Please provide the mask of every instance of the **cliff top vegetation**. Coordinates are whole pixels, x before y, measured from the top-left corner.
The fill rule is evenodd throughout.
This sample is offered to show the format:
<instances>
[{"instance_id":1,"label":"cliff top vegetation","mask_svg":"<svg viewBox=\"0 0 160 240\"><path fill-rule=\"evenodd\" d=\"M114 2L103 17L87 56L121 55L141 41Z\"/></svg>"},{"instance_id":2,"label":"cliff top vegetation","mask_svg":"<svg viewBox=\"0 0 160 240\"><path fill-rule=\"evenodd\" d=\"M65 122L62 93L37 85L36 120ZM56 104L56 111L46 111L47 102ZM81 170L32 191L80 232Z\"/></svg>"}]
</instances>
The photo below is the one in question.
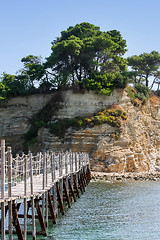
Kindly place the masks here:
<instances>
[{"instance_id":1,"label":"cliff top vegetation","mask_svg":"<svg viewBox=\"0 0 160 240\"><path fill-rule=\"evenodd\" d=\"M127 45L120 32L116 30L102 32L99 27L89 23L84 22L67 28L67 30L62 31L59 37L52 42L51 50L51 54L44 60L40 57L32 55L32 54L22 58L21 60L24 66L16 75L11 75L7 73L3 73L1 76L0 87L0 100L4 100L9 97L29 95L37 92L42 93L48 92L57 89L76 87L81 89L94 90L100 93L109 95L114 88L124 88L129 83L137 84L148 87L150 78L152 78L151 89L155 83L158 85L157 89L159 92L160 78L160 55L157 51L153 51L150 53L144 53L138 56L135 55L126 59L124 56L127 50Z\"/></svg>"}]
</instances>

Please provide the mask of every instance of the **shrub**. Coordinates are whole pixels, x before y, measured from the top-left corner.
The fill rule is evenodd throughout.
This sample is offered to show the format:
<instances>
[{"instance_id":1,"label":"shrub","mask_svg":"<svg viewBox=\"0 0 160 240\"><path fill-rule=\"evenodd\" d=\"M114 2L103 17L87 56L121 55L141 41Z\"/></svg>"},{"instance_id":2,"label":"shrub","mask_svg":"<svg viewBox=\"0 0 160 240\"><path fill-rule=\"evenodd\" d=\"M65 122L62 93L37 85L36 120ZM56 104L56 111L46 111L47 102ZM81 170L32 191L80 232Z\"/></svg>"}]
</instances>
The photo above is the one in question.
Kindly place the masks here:
<instances>
[{"instance_id":1,"label":"shrub","mask_svg":"<svg viewBox=\"0 0 160 240\"><path fill-rule=\"evenodd\" d=\"M35 122L34 120L34 125L39 128L43 127L47 127L47 123L42 120L38 120L40 121L37 120Z\"/></svg>"},{"instance_id":2,"label":"shrub","mask_svg":"<svg viewBox=\"0 0 160 240\"><path fill-rule=\"evenodd\" d=\"M50 129L50 132L55 134L56 135L61 136L63 132L63 126L62 122L58 121L54 123L49 125Z\"/></svg>"},{"instance_id":3,"label":"shrub","mask_svg":"<svg viewBox=\"0 0 160 240\"><path fill-rule=\"evenodd\" d=\"M136 97L141 100L141 97L143 100L144 96L147 100L149 97L149 88L143 84L137 84L136 83L135 88L137 92L138 95L139 93L140 98Z\"/></svg>"},{"instance_id":4,"label":"shrub","mask_svg":"<svg viewBox=\"0 0 160 240\"><path fill-rule=\"evenodd\" d=\"M59 137L63 138L65 133L67 129L71 127L76 129L88 127L93 127L100 124L106 123L112 125L110 126L119 127L120 125L120 120L126 120L127 116L126 112L124 112L122 107L118 106L118 110L116 107L109 109L105 109L105 110L98 113L91 117L85 118L80 117L76 117L72 119L66 119L58 120L53 123L47 123L42 120L38 120L36 117L31 128L26 135L26 140L28 145L37 142L36 138L38 133L38 129L41 127L48 127L50 128L50 132L53 133ZM42 119L44 116L44 114L42 114Z\"/></svg>"},{"instance_id":5,"label":"shrub","mask_svg":"<svg viewBox=\"0 0 160 240\"><path fill-rule=\"evenodd\" d=\"M126 73L127 72L122 73L118 72L119 73L115 73L112 78L112 82L115 88L125 88L127 85L129 81L129 79Z\"/></svg>"},{"instance_id":6,"label":"shrub","mask_svg":"<svg viewBox=\"0 0 160 240\"><path fill-rule=\"evenodd\" d=\"M129 87L127 87L127 91L128 95L130 98L132 103L136 106L140 106L140 104L139 104L140 102L137 102L136 98L137 99L141 101L141 105L142 104L145 104L149 98L149 88L147 87L143 84L137 84L136 83L135 88Z\"/></svg>"},{"instance_id":7,"label":"shrub","mask_svg":"<svg viewBox=\"0 0 160 240\"><path fill-rule=\"evenodd\" d=\"M113 116L109 116L107 120L107 123L113 126L117 125L116 124L116 118Z\"/></svg>"},{"instance_id":8,"label":"shrub","mask_svg":"<svg viewBox=\"0 0 160 240\"><path fill-rule=\"evenodd\" d=\"M127 118L128 117L126 112L123 112L121 116L122 120L126 120Z\"/></svg>"},{"instance_id":9,"label":"shrub","mask_svg":"<svg viewBox=\"0 0 160 240\"><path fill-rule=\"evenodd\" d=\"M77 121L77 124L80 128L83 124L83 120L82 119Z\"/></svg>"},{"instance_id":10,"label":"shrub","mask_svg":"<svg viewBox=\"0 0 160 240\"><path fill-rule=\"evenodd\" d=\"M135 99L135 94L137 93L135 89L133 87L129 86L127 86L127 90L126 88L129 98L130 97L131 100Z\"/></svg>"},{"instance_id":11,"label":"shrub","mask_svg":"<svg viewBox=\"0 0 160 240\"><path fill-rule=\"evenodd\" d=\"M95 125L98 125L102 123L102 121L100 117L101 116L94 116L93 121Z\"/></svg>"}]
</instances>

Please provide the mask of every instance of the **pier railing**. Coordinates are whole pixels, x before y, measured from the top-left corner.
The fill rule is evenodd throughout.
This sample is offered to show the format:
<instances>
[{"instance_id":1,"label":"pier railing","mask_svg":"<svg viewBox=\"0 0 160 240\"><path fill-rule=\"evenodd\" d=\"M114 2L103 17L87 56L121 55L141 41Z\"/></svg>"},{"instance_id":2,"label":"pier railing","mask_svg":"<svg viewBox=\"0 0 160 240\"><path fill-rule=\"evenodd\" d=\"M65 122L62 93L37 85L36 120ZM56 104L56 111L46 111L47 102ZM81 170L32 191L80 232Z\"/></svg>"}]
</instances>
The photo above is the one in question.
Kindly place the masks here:
<instances>
[{"instance_id":1,"label":"pier railing","mask_svg":"<svg viewBox=\"0 0 160 240\"><path fill-rule=\"evenodd\" d=\"M50 213L54 223L56 222L56 216L58 213L58 205L60 206L60 210L64 215L64 210L63 206L64 200L70 208L70 201L72 197L75 202L76 198L75 193L79 198L79 191L83 192L87 183L88 183L90 178L89 165L89 159L88 154L79 152L78 154L70 151L66 152L59 152L57 153L52 151L40 152L34 155L30 152L27 154L22 153L21 155L18 154L14 157L12 156L11 147L5 147L5 141L1 139L1 153L0 164L1 186L1 196L0 200L1 206L1 239L5 239L5 234L7 231L5 221L7 209L9 213L8 227L9 239L12 239L12 220L17 233L18 239L27 239L27 217L28 215L27 210L30 206L32 209L32 231L33 239L36 239L35 218L35 207L41 226L41 234L46 235L45 222L48 222L48 208L50 209ZM18 210L20 202L24 202L24 214L18 214ZM22 232L21 228L18 218L19 216L24 218L24 231ZM40 201L42 201L42 205L40 208ZM59 203L57 204L57 198ZM65 194L65 201L64 198L63 200Z\"/></svg>"}]
</instances>

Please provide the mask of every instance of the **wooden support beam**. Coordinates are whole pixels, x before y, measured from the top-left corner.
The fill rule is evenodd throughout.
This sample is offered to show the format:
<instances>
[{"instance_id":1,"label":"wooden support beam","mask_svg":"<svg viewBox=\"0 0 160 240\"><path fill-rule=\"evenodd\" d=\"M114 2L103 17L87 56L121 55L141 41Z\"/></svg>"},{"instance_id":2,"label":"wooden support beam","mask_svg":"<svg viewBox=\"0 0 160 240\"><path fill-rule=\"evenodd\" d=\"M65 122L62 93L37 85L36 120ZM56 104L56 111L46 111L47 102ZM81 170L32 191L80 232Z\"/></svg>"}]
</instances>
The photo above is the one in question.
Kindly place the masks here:
<instances>
[{"instance_id":1,"label":"wooden support beam","mask_svg":"<svg viewBox=\"0 0 160 240\"><path fill-rule=\"evenodd\" d=\"M50 212L53 223L54 224L56 224L56 217L54 211L54 206L53 205L51 195L49 190L48 192L48 200Z\"/></svg>"},{"instance_id":2,"label":"wooden support beam","mask_svg":"<svg viewBox=\"0 0 160 240\"><path fill-rule=\"evenodd\" d=\"M69 186L71 193L72 196L74 200L74 202L76 202L76 198L72 187L70 179L68 179Z\"/></svg>"},{"instance_id":3,"label":"wooden support beam","mask_svg":"<svg viewBox=\"0 0 160 240\"><path fill-rule=\"evenodd\" d=\"M52 219L53 224L56 224L56 219L58 212L57 204L59 205L61 213L64 215L64 199L69 208L71 207L71 200L76 202L76 198L80 196L80 191L83 193L87 184L89 183L90 179L89 163L84 160L84 152L81 156L71 152L66 154L62 153L59 154L59 164L57 164L57 156L53 152L50 157L50 153L34 156L30 153L27 155L22 154L22 156L18 155L12 162L11 148L7 147L8 168L5 168L5 142L1 140L1 161L0 165L1 169L1 217L0 221L1 227L0 231L2 240L5 240L5 233L9 232L9 239L12 240L13 234L16 233L17 235L16 239L21 240L27 240L27 235L32 233L32 239L36 240L36 234L46 236L47 234L48 219ZM12 179L12 166L17 170L13 173L14 179L18 179L17 185L14 188L13 194L12 189L13 184ZM32 232L27 230L27 218L32 218ZM8 175L8 195L6 200L5 183L5 174ZM41 231L36 233L36 225L35 219L39 220ZM19 218L24 218L24 227L22 232ZM9 217L7 231L5 228L5 219L6 215ZM12 200L15 195L20 197L18 200ZM42 186L37 182L42 180ZM30 164L29 170L27 170L28 164L29 162ZM29 174L30 172L30 181L28 185ZM51 167L47 162L51 161ZM30 207L32 212L28 214ZM67 160L70 155L70 162ZM64 158L65 160L65 170L64 167ZM52 182L50 182L50 173L51 177ZM59 170L59 176L56 175ZM42 207L40 204L42 199ZM48 209L50 213L48 217ZM13 224L15 228L12 230ZM24 199L24 205L22 203ZM19 210L20 214L17 214ZM23 192L23 187L24 189L24 195ZM22 206L24 210L23 213Z\"/></svg>"},{"instance_id":4,"label":"wooden support beam","mask_svg":"<svg viewBox=\"0 0 160 240\"><path fill-rule=\"evenodd\" d=\"M83 189L81 179L79 174L78 178L78 182L81 193L83 193Z\"/></svg>"},{"instance_id":5,"label":"wooden support beam","mask_svg":"<svg viewBox=\"0 0 160 240\"><path fill-rule=\"evenodd\" d=\"M48 193L46 190L45 195L45 219L46 227L48 227Z\"/></svg>"},{"instance_id":6,"label":"wooden support beam","mask_svg":"<svg viewBox=\"0 0 160 240\"><path fill-rule=\"evenodd\" d=\"M62 200L59 187L58 182L56 183L57 189L58 200L59 202L62 215L64 215L64 209Z\"/></svg>"},{"instance_id":7,"label":"wooden support beam","mask_svg":"<svg viewBox=\"0 0 160 240\"><path fill-rule=\"evenodd\" d=\"M11 228L12 224L12 200L8 202L9 216L8 224L9 234L9 240L12 240L12 226Z\"/></svg>"},{"instance_id":8,"label":"wooden support beam","mask_svg":"<svg viewBox=\"0 0 160 240\"><path fill-rule=\"evenodd\" d=\"M43 236L47 236L46 229L44 221L42 214L42 213L39 203L39 199L35 199L35 205L37 212L39 221L41 228L41 232Z\"/></svg>"},{"instance_id":9,"label":"wooden support beam","mask_svg":"<svg viewBox=\"0 0 160 240\"><path fill-rule=\"evenodd\" d=\"M66 199L66 200L68 204L69 209L71 206L68 192L67 190L66 181L67 180L63 179L63 186Z\"/></svg>"},{"instance_id":10,"label":"wooden support beam","mask_svg":"<svg viewBox=\"0 0 160 240\"><path fill-rule=\"evenodd\" d=\"M78 198L80 198L79 192L78 188L76 175L74 175L74 187Z\"/></svg>"},{"instance_id":11,"label":"wooden support beam","mask_svg":"<svg viewBox=\"0 0 160 240\"><path fill-rule=\"evenodd\" d=\"M17 209L17 213L19 211L21 204L22 203L17 203L17 208L16 206Z\"/></svg>"},{"instance_id":12,"label":"wooden support beam","mask_svg":"<svg viewBox=\"0 0 160 240\"><path fill-rule=\"evenodd\" d=\"M91 177L89 167L87 169L87 185L90 181Z\"/></svg>"},{"instance_id":13,"label":"wooden support beam","mask_svg":"<svg viewBox=\"0 0 160 240\"><path fill-rule=\"evenodd\" d=\"M80 175L80 177L81 185L83 189L83 192L85 192L85 187L82 176L82 172Z\"/></svg>"},{"instance_id":14,"label":"wooden support beam","mask_svg":"<svg viewBox=\"0 0 160 240\"><path fill-rule=\"evenodd\" d=\"M57 200L57 187L55 183L53 186L53 202L54 210L56 217L58 215L58 211Z\"/></svg>"},{"instance_id":15,"label":"wooden support beam","mask_svg":"<svg viewBox=\"0 0 160 240\"><path fill-rule=\"evenodd\" d=\"M18 218L20 219L21 217L23 219L24 218L24 214L18 214ZM29 219L32 219L32 215L27 215L28 220ZM38 215L35 215L35 219L38 219L39 221L39 219ZM52 217L50 216L47 217L50 219L52 219ZM40 205L40 207L41 207L41 206ZM36 233L37 235L37 232Z\"/></svg>"},{"instance_id":16,"label":"wooden support beam","mask_svg":"<svg viewBox=\"0 0 160 240\"><path fill-rule=\"evenodd\" d=\"M20 223L18 217L18 213L16 204L15 201L12 205L12 209L13 219L13 225L15 226L17 235L18 236L18 240L24 240L23 234L21 228Z\"/></svg>"},{"instance_id":17,"label":"wooden support beam","mask_svg":"<svg viewBox=\"0 0 160 240\"><path fill-rule=\"evenodd\" d=\"M6 207L5 205L5 217L6 217L8 209L9 209L9 208L8 204ZM1 230L1 219L0 221L0 232Z\"/></svg>"},{"instance_id":18,"label":"wooden support beam","mask_svg":"<svg viewBox=\"0 0 160 240\"><path fill-rule=\"evenodd\" d=\"M84 173L82 171L81 176L82 182L84 190L85 192L86 183Z\"/></svg>"},{"instance_id":19,"label":"wooden support beam","mask_svg":"<svg viewBox=\"0 0 160 240\"><path fill-rule=\"evenodd\" d=\"M85 188L87 185L85 172L82 172L81 176L82 174L82 178Z\"/></svg>"},{"instance_id":20,"label":"wooden support beam","mask_svg":"<svg viewBox=\"0 0 160 240\"><path fill-rule=\"evenodd\" d=\"M27 200L25 196L24 201L24 216L23 214L24 220L24 240L27 240ZM19 213L18 216L19 218Z\"/></svg>"}]
</instances>

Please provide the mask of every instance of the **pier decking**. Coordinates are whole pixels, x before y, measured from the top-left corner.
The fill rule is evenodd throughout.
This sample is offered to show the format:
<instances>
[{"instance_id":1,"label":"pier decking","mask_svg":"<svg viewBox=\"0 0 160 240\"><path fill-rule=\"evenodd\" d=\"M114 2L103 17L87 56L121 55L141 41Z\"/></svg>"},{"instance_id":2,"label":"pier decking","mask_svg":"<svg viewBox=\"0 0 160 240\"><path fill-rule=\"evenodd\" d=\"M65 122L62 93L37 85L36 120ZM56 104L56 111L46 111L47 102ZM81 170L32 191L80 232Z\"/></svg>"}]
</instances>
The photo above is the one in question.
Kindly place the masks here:
<instances>
[{"instance_id":1,"label":"pier decking","mask_svg":"<svg viewBox=\"0 0 160 240\"><path fill-rule=\"evenodd\" d=\"M35 157L30 151L27 155L22 153L21 157L18 153L15 158L13 158L10 147L5 148L5 141L1 139L1 160L0 164L1 182L1 196L0 200L1 212L1 239L5 240L5 235L9 233L9 240L12 240L13 234L17 234L18 239L27 240L27 235L32 234L34 240L37 234L46 236L47 232L48 222L50 218L55 225L56 223L56 219L59 213L64 214L64 204L71 208L71 202L76 201L84 191L86 186L90 180L90 176L89 159L86 153L61 152L57 153L48 151L44 153L38 153ZM27 221L31 218L32 220L32 231L27 231ZM37 222L39 221L40 231L36 231Z\"/></svg>"}]
</instances>

